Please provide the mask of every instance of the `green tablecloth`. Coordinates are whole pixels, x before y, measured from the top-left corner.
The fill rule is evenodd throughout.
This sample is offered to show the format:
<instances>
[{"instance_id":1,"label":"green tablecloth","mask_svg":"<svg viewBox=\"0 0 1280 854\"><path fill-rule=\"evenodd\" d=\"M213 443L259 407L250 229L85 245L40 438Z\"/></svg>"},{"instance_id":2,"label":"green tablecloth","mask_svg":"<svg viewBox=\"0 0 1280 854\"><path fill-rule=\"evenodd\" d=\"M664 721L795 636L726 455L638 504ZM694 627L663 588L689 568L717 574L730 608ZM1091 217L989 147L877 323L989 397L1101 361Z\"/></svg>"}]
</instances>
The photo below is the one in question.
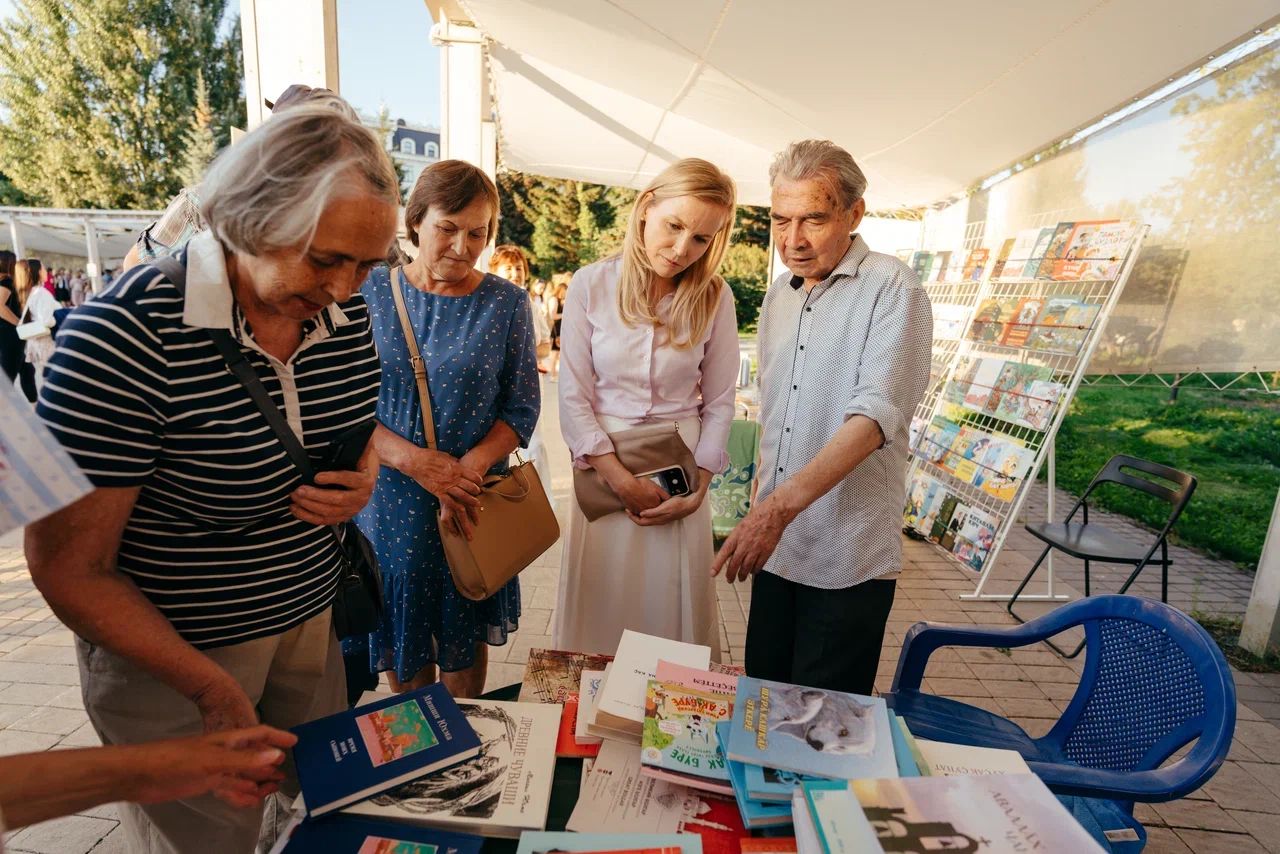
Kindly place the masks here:
<instances>
[{"instance_id":1,"label":"green tablecloth","mask_svg":"<svg viewBox=\"0 0 1280 854\"><path fill-rule=\"evenodd\" d=\"M582 759L560 758L556 761L546 828L550 831L563 831L578 799L582 768ZM517 840L487 838L483 847L485 854L510 854L517 849ZM513 702L517 700L521 684L514 684L483 694L482 699Z\"/></svg>"}]
</instances>

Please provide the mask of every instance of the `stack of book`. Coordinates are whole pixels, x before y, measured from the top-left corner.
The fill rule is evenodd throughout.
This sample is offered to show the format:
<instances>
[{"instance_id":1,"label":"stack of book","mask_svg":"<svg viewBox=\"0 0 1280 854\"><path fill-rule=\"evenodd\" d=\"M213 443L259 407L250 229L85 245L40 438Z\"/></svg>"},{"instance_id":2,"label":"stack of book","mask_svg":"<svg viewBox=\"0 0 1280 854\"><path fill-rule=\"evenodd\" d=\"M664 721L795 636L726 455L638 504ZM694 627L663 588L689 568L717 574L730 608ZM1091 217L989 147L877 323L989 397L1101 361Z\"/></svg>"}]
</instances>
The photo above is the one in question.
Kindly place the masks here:
<instances>
[{"instance_id":1,"label":"stack of book","mask_svg":"<svg viewBox=\"0 0 1280 854\"><path fill-rule=\"evenodd\" d=\"M403 695L366 693L356 708L294 728L299 740L293 750L302 792L294 808L301 816L290 838L282 840L282 851L309 851L305 840L329 827L327 816L335 811L347 827L371 829L368 839L417 843L423 829L447 831L440 846L467 833L517 839L523 831L545 829L561 713L557 706L533 703L453 699L443 685L437 684ZM466 846L459 846L459 854L470 854ZM373 847L367 851L399 850Z\"/></svg>"}]
</instances>

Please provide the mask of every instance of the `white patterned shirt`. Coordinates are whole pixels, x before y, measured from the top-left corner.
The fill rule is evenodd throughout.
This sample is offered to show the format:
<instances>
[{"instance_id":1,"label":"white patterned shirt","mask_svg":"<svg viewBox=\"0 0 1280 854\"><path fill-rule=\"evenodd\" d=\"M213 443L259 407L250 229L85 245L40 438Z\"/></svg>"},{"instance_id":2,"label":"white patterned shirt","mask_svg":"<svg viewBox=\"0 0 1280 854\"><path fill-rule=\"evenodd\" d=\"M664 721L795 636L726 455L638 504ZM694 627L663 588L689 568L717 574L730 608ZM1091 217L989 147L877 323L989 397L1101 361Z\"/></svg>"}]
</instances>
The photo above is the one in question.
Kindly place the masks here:
<instances>
[{"instance_id":1,"label":"white patterned shirt","mask_svg":"<svg viewBox=\"0 0 1280 854\"><path fill-rule=\"evenodd\" d=\"M790 523L764 570L789 580L824 589L841 589L899 571L901 564L901 530L910 420L926 389L929 375L932 326L930 302L913 270L892 256L872 252L857 234L848 251L830 276L806 293L801 279L785 272L772 284L764 299L758 335L762 428L760 481L757 502L764 500L778 485L810 463L850 417L861 414L878 423L885 443Z\"/></svg>"}]
</instances>

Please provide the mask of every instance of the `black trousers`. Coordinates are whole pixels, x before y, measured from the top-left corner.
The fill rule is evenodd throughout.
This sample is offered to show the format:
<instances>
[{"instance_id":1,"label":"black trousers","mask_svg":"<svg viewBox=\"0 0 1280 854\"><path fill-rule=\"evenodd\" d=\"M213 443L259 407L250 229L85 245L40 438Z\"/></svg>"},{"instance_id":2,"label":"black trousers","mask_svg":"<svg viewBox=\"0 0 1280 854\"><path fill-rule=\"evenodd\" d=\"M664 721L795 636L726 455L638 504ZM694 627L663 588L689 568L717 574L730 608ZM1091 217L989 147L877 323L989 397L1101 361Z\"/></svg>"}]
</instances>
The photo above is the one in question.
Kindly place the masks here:
<instances>
[{"instance_id":1,"label":"black trousers","mask_svg":"<svg viewBox=\"0 0 1280 854\"><path fill-rule=\"evenodd\" d=\"M763 571L754 576L746 642L746 672L750 677L871 696L873 691L887 620L894 598L896 580L872 580L844 589L823 589L800 584Z\"/></svg>"}]
</instances>

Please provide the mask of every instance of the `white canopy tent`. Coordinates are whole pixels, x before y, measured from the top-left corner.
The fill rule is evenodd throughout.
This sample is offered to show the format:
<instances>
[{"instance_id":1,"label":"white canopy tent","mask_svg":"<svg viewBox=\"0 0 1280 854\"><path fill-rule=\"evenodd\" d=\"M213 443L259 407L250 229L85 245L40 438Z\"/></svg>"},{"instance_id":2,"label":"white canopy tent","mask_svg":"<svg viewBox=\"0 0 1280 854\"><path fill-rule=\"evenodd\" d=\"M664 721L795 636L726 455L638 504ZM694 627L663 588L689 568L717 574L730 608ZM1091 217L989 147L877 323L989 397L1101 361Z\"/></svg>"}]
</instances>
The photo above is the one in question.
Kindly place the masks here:
<instances>
[{"instance_id":1,"label":"white canopy tent","mask_svg":"<svg viewBox=\"0 0 1280 854\"><path fill-rule=\"evenodd\" d=\"M0 207L0 224L7 226L3 234L8 240L8 244L19 257L36 257L48 253L83 257L87 258L85 270L93 280L95 292L102 288L101 269L113 259L122 259L137 238L138 232L159 217L159 211L126 211L9 207Z\"/></svg>"},{"instance_id":2,"label":"white canopy tent","mask_svg":"<svg viewBox=\"0 0 1280 854\"><path fill-rule=\"evenodd\" d=\"M637 187L679 156L706 156L734 175L744 203L767 204L767 168L773 153L795 138L828 137L851 151L868 174L870 209L926 206L949 197L1170 80L1280 18L1278 0L1237 0L1224 4L1138 0L1059 0L1053 3L1013 3L997 0L942 3L923 0L876 4L831 0L607 0L426 0L436 20L473 25L486 43L502 163L532 173Z\"/></svg>"}]
</instances>

